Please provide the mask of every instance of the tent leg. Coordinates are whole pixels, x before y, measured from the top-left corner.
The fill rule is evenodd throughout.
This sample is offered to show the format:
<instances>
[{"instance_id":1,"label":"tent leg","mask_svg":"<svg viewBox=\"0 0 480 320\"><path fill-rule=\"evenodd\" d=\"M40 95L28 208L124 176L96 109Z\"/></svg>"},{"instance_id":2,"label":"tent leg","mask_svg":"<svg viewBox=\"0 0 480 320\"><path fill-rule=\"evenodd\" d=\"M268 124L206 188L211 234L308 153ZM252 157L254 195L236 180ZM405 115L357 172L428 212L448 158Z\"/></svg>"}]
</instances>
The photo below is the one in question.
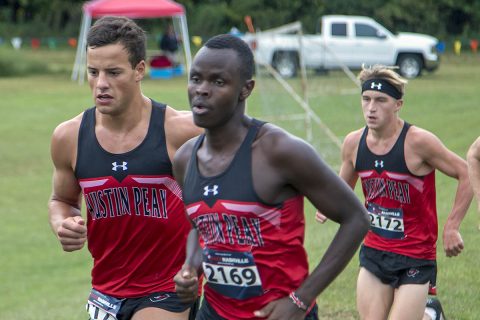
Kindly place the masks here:
<instances>
[{"instance_id":1,"label":"tent leg","mask_svg":"<svg viewBox=\"0 0 480 320\"><path fill-rule=\"evenodd\" d=\"M78 80L79 84L83 83L85 74L86 50L86 39L87 31L90 26L92 18L88 13L84 13L82 17L82 22L79 37L77 44L77 49L75 61L71 77L72 81Z\"/></svg>"},{"instance_id":2,"label":"tent leg","mask_svg":"<svg viewBox=\"0 0 480 320\"><path fill-rule=\"evenodd\" d=\"M190 39L189 39L187 22L185 13L184 15L179 16L180 20L182 34L183 44L185 55L187 79L189 78L188 76L189 74L192 61L190 43Z\"/></svg>"}]
</instances>

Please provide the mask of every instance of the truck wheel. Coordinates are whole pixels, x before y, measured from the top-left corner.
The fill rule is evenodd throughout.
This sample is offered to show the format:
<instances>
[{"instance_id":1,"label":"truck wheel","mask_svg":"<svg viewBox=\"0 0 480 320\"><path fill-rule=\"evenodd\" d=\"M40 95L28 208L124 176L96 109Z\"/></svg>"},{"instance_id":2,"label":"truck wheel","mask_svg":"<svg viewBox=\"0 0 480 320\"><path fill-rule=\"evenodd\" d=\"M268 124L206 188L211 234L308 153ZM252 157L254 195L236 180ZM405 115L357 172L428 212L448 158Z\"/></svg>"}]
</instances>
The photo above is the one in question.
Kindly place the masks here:
<instances>
[{"instance_id":1,"label":"truck wheel","mask_svg":"<svg viewBox=\"0 0 480 320\"><path fill-rule=\"evenodd\" d=\"M408 78L415 78L421 75L421 72L423 67L423 63L421 59L418 55L412 54L405 54L400 56L398 60L399 72L403 77Z\"/></svg>"},{"instance_id":2,"label":"truck wheel","mask_svg":"<svg viewBox=\"0 0 480 320\"><path fill-rule=\"evenodd\" d=\"M276 52L273 58L272 65L282 77L287 78L291 78L296 76L297 70L297 60L295 52Z\"/></svg>"}]
</instances>

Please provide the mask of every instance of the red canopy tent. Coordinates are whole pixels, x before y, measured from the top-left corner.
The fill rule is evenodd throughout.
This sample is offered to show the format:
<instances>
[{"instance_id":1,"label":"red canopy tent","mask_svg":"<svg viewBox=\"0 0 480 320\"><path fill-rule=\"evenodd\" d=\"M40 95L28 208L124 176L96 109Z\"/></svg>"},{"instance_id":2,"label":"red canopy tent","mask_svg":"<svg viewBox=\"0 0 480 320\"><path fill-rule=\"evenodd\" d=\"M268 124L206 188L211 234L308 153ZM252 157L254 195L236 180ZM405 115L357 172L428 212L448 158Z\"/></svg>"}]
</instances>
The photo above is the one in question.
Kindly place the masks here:
<instances>
[{"instance_id":1,"label":"red canopy tent","mask_svg":"<svg viewBox=\"0 0 480 320\"><path fill-rule=\"evenodd\" d=\"M84 11L88 12L93 17L98 17L106 15L117 15L126 16L132 18L152 18L156 17L180 15L184 14L184 10L183 6L175 2L168 0L138 0L134 1L130 0L98 0L89 2L84 5Z\"/></svg>"},{"instance_id":2,"label":"red canopy tent","mask_svg":"<svg viewBox=\"0 0 480 320\"><path fill-rule=\"evenodd\" d=\"M93 18L98 18L107 15L112 15L125 16L133 19L144 18L171 17L175 20L174 27L179 28L183 39L189 39L185 11L183 6L171 0L93 0L85 3L83 7L83 14L75 62L72 74L72 80L78 80L81 84L84 79L86 67L85 68L86 58L86 37ZM188 71L191 63L191 54L189 41L184 41L183 46L185 54L186 68Z\"/></svg>"}]
</instances>

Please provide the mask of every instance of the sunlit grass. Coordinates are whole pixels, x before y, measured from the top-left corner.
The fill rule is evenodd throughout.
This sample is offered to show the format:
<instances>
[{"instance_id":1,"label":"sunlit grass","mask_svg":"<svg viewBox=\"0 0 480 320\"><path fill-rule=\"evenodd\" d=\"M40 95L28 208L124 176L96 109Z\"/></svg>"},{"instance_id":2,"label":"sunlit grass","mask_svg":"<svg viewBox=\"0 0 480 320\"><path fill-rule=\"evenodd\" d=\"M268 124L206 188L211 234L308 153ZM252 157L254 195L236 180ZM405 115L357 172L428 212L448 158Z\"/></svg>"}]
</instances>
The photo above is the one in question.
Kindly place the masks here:
<instances>
[{"instance_id":1,"label":"sunlit grass","mask_svg":"<svg viewBox=\"0 0 480 320\"><path fill-rule=\"evenodd\" d=\"M85 320L84 304L90 285L91 260L87 251L64 254L48 226L46 203L49 196L52 170L49 151L51 133L57 124L78 114L93 104L88 86L71 82L69 71L73 63L73 51L31 52L34 59L54 61L62 71L47 75L7 78L0 78L0 173L0 216L2 223L0 235L0 250L2 257L0 264L0 320L55 319ZM480 74L480 57L470 55L463 57L446 56L439 71L411 81L407 88L406 104L400 115L409 121L432 131L440 137L446 145L462 156L476 136L480 135L480 113L478 109ZM439 274L438 279L439 295L449 319L477 319L478 290L480 281L477 265L480 258L479 233L476 228L478 217L473 205L461 229L466 248L460 257L448 259L443 256L441 240L438 249ZM355 304L356 277L358 261L356 256L344 272L318 299L321 319L357 319ZM362 124L358 97L353 96L312 102L313 107L340 137L355 126ZM142 87L147 96L181 109L188 109L185 76L170 80L144 80ZM306 244L312 266L317 264L338 227L332 221L320 226L313 219L314 209L306 204L307 224ZM438 207L440 227L444 223L453 201L456 186L454 180L437 173ZM249 102L249 113L260 116L261 96L255 91ZM318 80L328 84L330 76L323 76ZM289 122L284 122L285 128L290 131Z\"/></svg>"}]
</instances>

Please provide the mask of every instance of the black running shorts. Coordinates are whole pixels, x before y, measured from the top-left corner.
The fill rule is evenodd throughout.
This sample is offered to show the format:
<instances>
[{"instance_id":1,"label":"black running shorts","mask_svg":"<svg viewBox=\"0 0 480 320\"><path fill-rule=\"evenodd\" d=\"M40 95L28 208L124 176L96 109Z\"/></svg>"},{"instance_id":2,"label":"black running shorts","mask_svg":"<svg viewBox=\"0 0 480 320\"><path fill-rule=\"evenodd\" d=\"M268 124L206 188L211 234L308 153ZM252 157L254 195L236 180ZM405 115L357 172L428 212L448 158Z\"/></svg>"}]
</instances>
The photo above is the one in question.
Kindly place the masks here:
<instances>
[{"instance_id":1,"label":"black running shorts","mask_svg":"<svg viewBox=\"0 0 480 320\"><path fill-rule=\"evenodd\" d=\"M144 297L136 298L128 298L124 300L117 316L117 320L124 320L131 319L135 312L148 307L160 308L171 312L180 313L191 307L189 319L191 320L195 319L198 308L198 300L192 304L182 303L176 293L168 292L158 292Z\"/></svg>"},{"instance_id":2,"label":"black running shorts","mask_svg":"<svg viewBox=\"0 0 480 320\"><path fill-rule=\"evenodd\" d=\"M201 307L197 315L197 316L196 320L227 320L222 317L215 312L215 311L206 300L207 299L203 299ZM316 303L307 316L306 314L305 320L318 320L318 307Z\"/></svg>"},{"instance_id":3,"label":"black running shorts","mask_svg":"<svg viewBox=\"0 0 480 320\"><path fill-rule=\"evenodd\" d=\"M433 284L436 283L436 260L431 260L417 259L394 253L375 249L362 245L359 256L360 265L380 279L382 283L389 285L395 289L404 284L424 284L429 282Z\"/></svg>"}]
</instances>

